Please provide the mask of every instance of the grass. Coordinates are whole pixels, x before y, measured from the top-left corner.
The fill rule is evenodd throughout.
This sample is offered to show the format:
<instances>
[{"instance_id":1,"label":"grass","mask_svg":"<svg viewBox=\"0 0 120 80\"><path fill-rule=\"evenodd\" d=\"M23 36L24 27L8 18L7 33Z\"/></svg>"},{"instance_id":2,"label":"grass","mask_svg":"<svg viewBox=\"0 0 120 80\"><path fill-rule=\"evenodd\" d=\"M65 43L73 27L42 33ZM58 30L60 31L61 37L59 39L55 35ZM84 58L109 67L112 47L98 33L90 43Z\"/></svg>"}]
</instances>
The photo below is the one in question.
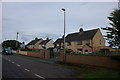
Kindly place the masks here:
<instances>
[{"instance_id":1,"label":"grass","mask_svg":"<svg viewBox=\"0 0 120 80\"><path fill-rule=\"evenodd\" d=\"M98 69L96 70L94 71L96 72L86 73L88 74L83 74L82 73L82 78L120 78L120 73L119 72L107 69L99 69L101 70ZM81 77L80 75L77 76L78 78Z\"/></svg>"},{"instance_id":2,"label":"grass","mask_svg":"<svg viewBox=\"0 0 120 80\"><path fill-rule=\"evenodd\" d=\"M79 64L80 65L76 64L73 64L69 63L71 64L66 63L68 64L61 63L57 65L73 70L75 72L74 77L77 78L120 78L120 71L117 70L104 68L94 66Z\"/></svg>"}]
</instances>

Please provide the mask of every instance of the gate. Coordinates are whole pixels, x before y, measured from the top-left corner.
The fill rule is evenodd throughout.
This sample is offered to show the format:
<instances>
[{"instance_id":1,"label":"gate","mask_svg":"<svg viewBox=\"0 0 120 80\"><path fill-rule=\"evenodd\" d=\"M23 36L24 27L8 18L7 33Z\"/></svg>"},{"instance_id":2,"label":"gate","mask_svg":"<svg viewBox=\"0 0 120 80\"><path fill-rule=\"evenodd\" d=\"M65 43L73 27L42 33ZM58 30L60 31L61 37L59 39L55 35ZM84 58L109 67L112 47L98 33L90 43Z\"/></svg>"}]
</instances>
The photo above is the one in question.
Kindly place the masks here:
<instances>
[{"instance_id":1,"label":"gate","mask_svg":"<svg viewBox=\"0 0 120 80\"><path fill-rule=\"evenodd\" d=\"M54 48L49 48L48 51L49 49L50 58L54 59L58 59L59 57L59 53L55 53L54 50Z\"/></svg>"}]
</instances>

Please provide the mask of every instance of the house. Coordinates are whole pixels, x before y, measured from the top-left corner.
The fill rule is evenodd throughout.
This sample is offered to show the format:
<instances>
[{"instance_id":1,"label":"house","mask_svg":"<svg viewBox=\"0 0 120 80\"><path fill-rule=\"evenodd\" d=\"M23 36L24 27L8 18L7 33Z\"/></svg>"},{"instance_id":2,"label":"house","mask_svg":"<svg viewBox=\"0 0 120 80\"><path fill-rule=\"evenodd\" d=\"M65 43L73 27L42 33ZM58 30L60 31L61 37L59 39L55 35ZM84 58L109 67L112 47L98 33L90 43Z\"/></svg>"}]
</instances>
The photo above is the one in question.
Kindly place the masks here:
<instances>
[{"instance_id":1,"label":"house","mask_svg":"<svg viewBox=\"0 0 120 80\"><path fill-rule=\"evenodd\" d=\"M54 43L54 47L56 52L59 52L59 50L63 49L63 38L58 38Z\"/></svg>"},{"instance_id":2,"label":"house","mask_svg":"<svg viewBox=\"0 0 120 80\"><path fill-rule=\"evenodd\" d=\"M39 38L34 38L36 39L31 41L27 44L27 48L32 49L39 49L39 43L40 43L44 40L42 38L38 39Z\"/></svg>"},{"instance_id":3,"label":"house","mask_svg":"<svg viewBox=\"0 0 120 80\"><path fill-rule=\"evenodd\" d=\"M105 45L105 40L100 30L101 29L95 29L84 31L81 27L79 31L79 32L68 34L65 38L65 48L75 51L77 51L81 52L85 54L93 52L96 47L106 46Z\"/></svg>"},{"instance_id":4,"label":"house","mask_svg":"<svg viewBox=\"0 0 120 80\"><path fill-rule=\"evenodd\" d=\"M53 45L54 41L52 39L46 38L48 39L44 40L40 43L39 44L39 49L46 49L53 48L54 47L54 43Z\"/></svg>"},{"instance_id":5,"label":"house","mask_svg":"<svg viewBox=\"0 0 120 80\"><path fill-rule=\"evenodd\" d=\"M25 43L23 41L20 45L20 48L23 49L25 48Z\"/></svg>"},{"instance_id":6,"label":"house","mask_svg":"<svg viewBox=\"0 0 120 80\"><path fill-rule=\"evenodd\" d=\"M2 43L0 43L0 52L2 52Z\"/></svg>"}]
</instances>

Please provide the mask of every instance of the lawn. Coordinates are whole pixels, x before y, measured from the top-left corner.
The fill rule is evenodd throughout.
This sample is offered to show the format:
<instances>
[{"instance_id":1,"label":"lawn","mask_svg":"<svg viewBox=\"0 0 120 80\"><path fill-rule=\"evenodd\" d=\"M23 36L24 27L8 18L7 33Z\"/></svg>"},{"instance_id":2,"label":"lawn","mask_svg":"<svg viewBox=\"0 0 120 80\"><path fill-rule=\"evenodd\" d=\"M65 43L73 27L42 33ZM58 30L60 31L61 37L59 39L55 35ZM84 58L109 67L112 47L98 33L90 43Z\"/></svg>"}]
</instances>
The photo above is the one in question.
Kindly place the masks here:
<instances>
[{"instance_id":1,"label":"lawn","mask_svg":"<svg viewBox=\"0 0 120 80\"><path fill-rule=\"evenodd\" d=\"M77 78L120 78L120 71L118 70L111 69L100 67L93 66L80 64L79 65L77 64L70 64L66 63L68 64L62 63L61 63L57 65L73 70L75 72L74 77Z\"/></svg>"},{"instance_id":2,"label":"lawn","mask_svg":"<svg viewBox=\"0 0 120 80\"><path fill-rule=\"evenodd\" d=\"M84 74L86 73L84 73L83 74L76 76L79 78L120 78L120 73L116 71L108 69L98 69L93 72L89 73Z\"/></svg>"}]
</instances>

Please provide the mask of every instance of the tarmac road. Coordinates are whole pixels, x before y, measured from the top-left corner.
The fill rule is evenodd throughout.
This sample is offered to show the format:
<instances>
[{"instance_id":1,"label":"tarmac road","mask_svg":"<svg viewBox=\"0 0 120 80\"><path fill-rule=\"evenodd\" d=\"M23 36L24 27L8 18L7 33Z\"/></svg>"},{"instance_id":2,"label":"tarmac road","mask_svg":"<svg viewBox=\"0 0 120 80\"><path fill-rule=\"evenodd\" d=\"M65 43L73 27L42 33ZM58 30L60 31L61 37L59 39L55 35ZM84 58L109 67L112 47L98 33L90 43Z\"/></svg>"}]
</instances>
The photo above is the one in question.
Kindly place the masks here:
<instances>
[{"instance_id":1,"label":"tarmac road","mask_svg":"<svg viewBox=\"0 0 120 80\"><path fill-rule=\"evenodd\" d=\"M2 77L5 78L39 78L43 79L50 78L73 78L73 76L71 76L75 73L74 72L68 69L58 66L57 66L50 64L45 63L40 61L38 57L36 60L36 58L34 59L29 57L29 59L27 56L15 55L3 55L2 58Z\"/></svg>"}]
</instances>

